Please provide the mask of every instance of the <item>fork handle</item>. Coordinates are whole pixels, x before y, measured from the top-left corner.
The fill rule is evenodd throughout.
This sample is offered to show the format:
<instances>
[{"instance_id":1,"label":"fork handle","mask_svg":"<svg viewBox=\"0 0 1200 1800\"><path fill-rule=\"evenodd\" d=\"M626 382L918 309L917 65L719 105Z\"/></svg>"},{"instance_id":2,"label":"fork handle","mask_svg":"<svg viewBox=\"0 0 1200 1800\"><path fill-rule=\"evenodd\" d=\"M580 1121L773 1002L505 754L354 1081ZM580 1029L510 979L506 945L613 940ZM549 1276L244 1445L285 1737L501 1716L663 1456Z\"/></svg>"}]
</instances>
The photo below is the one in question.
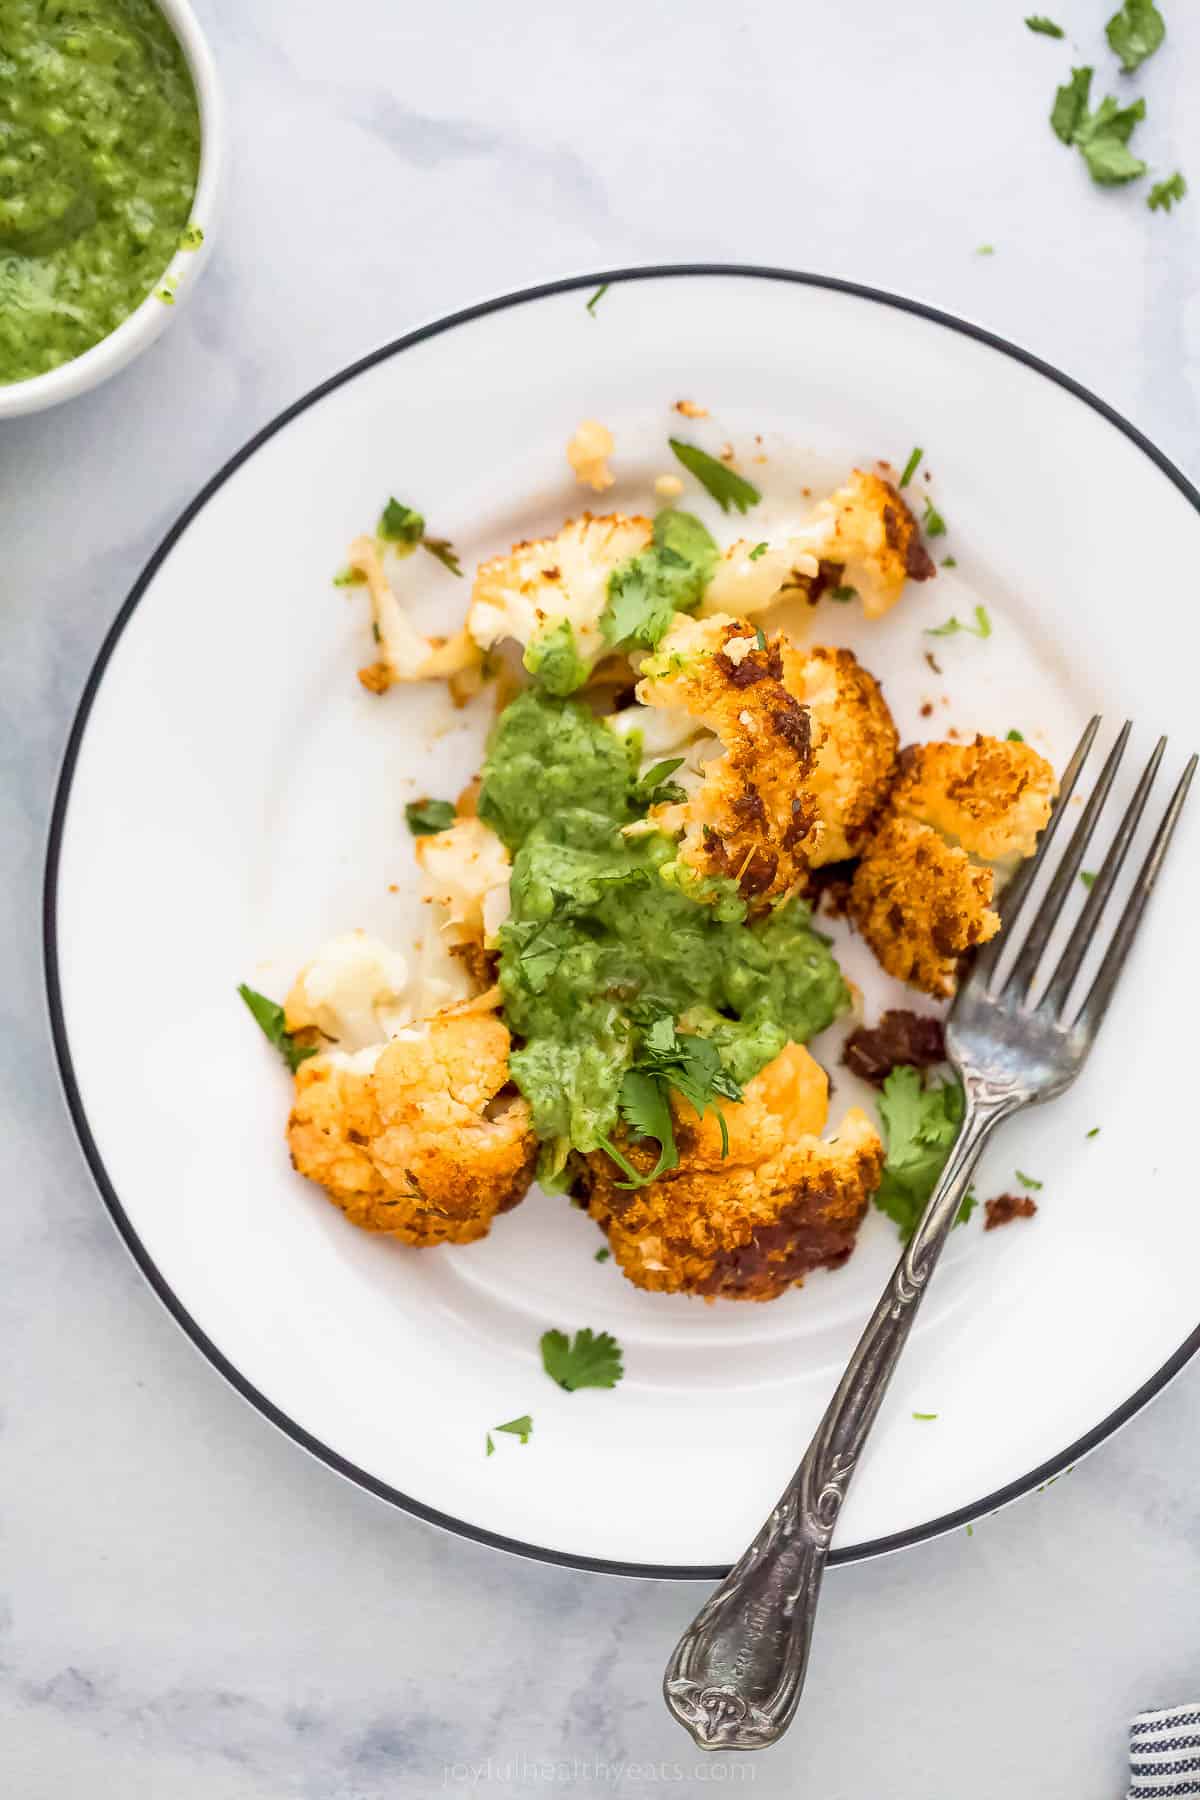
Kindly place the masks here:
<instances>
[{"instance_id":1,"label":"fork handle","mask_svg":"<svg viewBox=\"0 0 1200 1800\"><path fill-rule=\"evenodd\" d=\"M960 1134L918 1228L902 1254L799 1467L752 1543L682 1636L668 1664L663 1692L669 1710L702 1749L758 1749L775 1742L789 1726L802 1692L818 1598L833 1531L861 1453L988 1135L1012 1105L1007 1096L972 1090L968 1082L966 1111Z\"/></svg>"}]
</instances>

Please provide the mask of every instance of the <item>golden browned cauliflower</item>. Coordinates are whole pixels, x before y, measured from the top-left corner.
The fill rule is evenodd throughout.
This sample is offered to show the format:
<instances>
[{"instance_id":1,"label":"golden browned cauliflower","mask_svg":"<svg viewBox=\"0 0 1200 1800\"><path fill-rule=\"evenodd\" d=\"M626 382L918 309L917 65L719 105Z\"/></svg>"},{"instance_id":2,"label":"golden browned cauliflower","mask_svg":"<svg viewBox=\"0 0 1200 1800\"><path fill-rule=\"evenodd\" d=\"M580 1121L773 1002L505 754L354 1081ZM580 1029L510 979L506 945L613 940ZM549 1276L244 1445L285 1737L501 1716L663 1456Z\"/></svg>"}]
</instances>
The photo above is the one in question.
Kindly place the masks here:
<instances>
[{"instance_id":1,"label":"golden browned cauliflower","mask_svg":"<svg viewBox=\"0 0 1200 1800\"><path fill-rule=\"evenodd\" d=\"M362 535L349 547L349 568L364 579L370 597L373 629L380 652L375 662L359 671L360 682L373 693L383 693L393 684L459 677L478 668L480 657L478 647L464 628L448 638L422 636L408 617L385 572L377 538Z\"/></svg>"},{"instance_id":2,"label":"golden browned cauliflower","mask_svg":"<svg viewBox=\"0 0 1200 1800\"><path fill-rule=\"evenodd\" d=\"M648 547L652 536L651 522L642 516L584 516L566 522L556 536L514 545L509 553L479 565L466 627L476 645L485 650L507 640L515 641L524 652L526 667L537 671L546 655L573 656L587 668L606 650L599 624L607 603L609 578L613 570Z\"/></svg>"},{"instance_id":3,"label":"golden browned cauliflower","mask_svg":"<svg viewBox=\"0 0 1200 1800\"><path fill-rule=\"evenodd\" d=\"M740 540L727 550L706 592L702 610L755 617L791 592L804 592L815 600L826 585L853 586L868 618L879 618L898 600L907 579L922 581L934 576L937 570L922 542L917 521L897 489L878 475L857 469L843 486L818 504L810 521L777 542L768 541L765 551L754 540Z\"/></svg>"},{"instance_id":4,"label":"golden browned cauliflower","mask_svg":"<svg viewBox=\"0 0 1200 1800\"><path fill-rule=\"evenodd\" d=\"M678 860L665 868L690 885L715 877L733 880L743 897L765 903L794 889L802 880L817 823L816 806L807 784L813 765L813 734L809 711L785 686L779 644L770 644L743 621L721 617L696 619L680 614L654 654L644 660L636 697L643 705L689 719L699 737L699 753L680 777L688 799L652 807L649 823L679 840Z\"/></svg>"},{"instance_id":5,"label":"golden browned cauliflower","mask_svg":"<svg viewBox=\"0 0 1200 1800\"><path fill-rule=\"evenodd\" d=\"M886 971L934 995L953 993L958 960L964 952L992 938L1000 926L992 903L997 873L993 864L1030 855L1048 818L1058 783L1051 765L1027 744L979 736L972 743L938 742L907 747L900 756L900 772L882 824L853 875L848 912Z\"/></svg>"},{"instance_id":6,"label":"golden browned cauliflower","mask_svg":"<svg viewBox=\"0 0 1200 1800\"><path fill-rule=\"evenodd\" d=\"M808 780L821 828L807 856L812 868L858 855L884 804L895 773L899 737L879 684L848 649L824 648L798 651L781 636L782 678L786 689L807 707L814 725L814 761Z\"/></svg>"},{"instance_id":7,"label":"golden browned cauliflower","mask_svg":"<svg viewBox=\"0 0 1200 1800\"><path fill-rule=\"evenodd\" d=\"M621 1172L602 1151L588 1156L582 1184L592 1216L601 1224L623 1273L636 1285L654 1291L748 1300L770 1300L801 1281L811 1268L840 1266L850 1254L870 1196L879 1183L885 1153L878 1133L860 1108L848 1110L832 1140L821 1138L828 1112L828 1078L803 1047L792 1044L747 1084L741 1103L720 1102L729 1134L728 1156L723 1157L719 1125L711 1115L698 1122L690 1106L671 1095L681 1165L640 1190L623 1189ZM625 1142L622 1152L643 1173L654 1167L658 1152Z\"/></svg>"},{"instance_id":8,"label":"golden browned cauliflower","mask_svg":"<svg viewBox=\"0 0 1200 1800\"><path fill-rule=\"evenodd\" d=\"M907 746L901 757L899 777L891 799L892 812L927 824L969 853L990 861L1031 855L1046 824L1058 785L1052 765L1028 744L978 735L972 743L940 742Z\"/></svg>"},{"instance_id":9,"label":"golden browned cauliflower","mask_svg":"<svg viewBox=\"0 0 1200 1800\"><path fill-rule=\"evenodd\" d=\"M519 1203L531 1183L537 1148L526 1103L509 1081L509 1032L494 1012L450 1011L358 1054L334 1052L317 1055L299 1065L287 1135L293 1163L298 1172L319 1184L353 1224L416 1246L470 1242L486 1235L495 1216Z\"/></svg>"},{"instance_id":10,"label":"golden browned cauliflower","mask_svg":"<svg viewBox=\"0 0 1200 1800\"><path fill-rule=\"evenodd\" d=\"M911 819L889 817L853 874L848 905L848 913L886 972L931 994L947 996L953 992L958 961L967 950L989 940L999 928L999 917L991 906L994 883L993 870L974 864L963 849L949 845L930 827Z\"/></svg>"}]
</instances>

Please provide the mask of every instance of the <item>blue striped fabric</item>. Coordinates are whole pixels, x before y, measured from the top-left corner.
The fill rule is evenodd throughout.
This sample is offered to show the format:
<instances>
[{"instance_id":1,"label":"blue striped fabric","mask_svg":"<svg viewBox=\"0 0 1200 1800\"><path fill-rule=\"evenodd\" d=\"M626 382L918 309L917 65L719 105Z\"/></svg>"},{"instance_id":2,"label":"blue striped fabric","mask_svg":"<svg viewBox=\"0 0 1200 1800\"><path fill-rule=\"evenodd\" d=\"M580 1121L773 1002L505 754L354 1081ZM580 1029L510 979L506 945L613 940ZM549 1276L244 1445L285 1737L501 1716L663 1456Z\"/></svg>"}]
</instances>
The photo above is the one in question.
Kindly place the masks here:
<instances>
[{"instance_id":1,"label":"blue striped fabric","mask_svg":"<svg viewBox=\"0 0 1200 1800\"><path fill-rule=\"evenodd\" d=\"M1200 1709L1194 1703L1182 1707L1139 1714L1131 1724L1129 1736L1131 1785L1128 1791L1128 1800L1200 1800Z\"/></svg>"}]
</instances>

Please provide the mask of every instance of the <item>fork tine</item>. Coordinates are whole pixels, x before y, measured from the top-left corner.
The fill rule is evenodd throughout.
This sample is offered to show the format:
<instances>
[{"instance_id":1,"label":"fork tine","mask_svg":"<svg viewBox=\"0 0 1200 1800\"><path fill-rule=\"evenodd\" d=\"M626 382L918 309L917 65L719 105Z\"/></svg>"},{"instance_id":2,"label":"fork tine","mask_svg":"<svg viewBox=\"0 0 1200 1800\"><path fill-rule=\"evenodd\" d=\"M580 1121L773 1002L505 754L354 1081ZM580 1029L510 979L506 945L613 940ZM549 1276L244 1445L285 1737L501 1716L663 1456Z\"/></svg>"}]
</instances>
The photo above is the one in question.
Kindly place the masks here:
<instances>
[{"instance_id":1,"label":"fork tine","mask_svg":"<svg viewBox=\"0 0 1200 1800\"><path fill-rule=\"evenodd\" d=\"M1008 996L1024 990L1026 1001L1032 988L1045 947L1056 926L1067 895L1071 891L1096 823L1120 764L1132 727L1132 721L1126 721L1113 746L1060 861L1019 954L1015 960L1002 990Z\"/></svg>"},{"instance_id":2,"label":"fork tine","mask_svg":"<svg viewBox=\"0 0 1200 1800\"><path fill-rule=\"evenodd\" d=\"M1096 715L1090 720L1065 770L1048 822L1041 835L1035 855L1022 863L1002 894L998 907L1002 928L988 944L975 953L965 985L986 986L1029 892L1045 859L1101 723L1100 716Z\"/></svg>"},{"instance_id":3,"label":"fork tine","mask_svg":"<svg viewBox=\"0 0 1200 1800\"><path fill-rule=\"evenodd\" d=\"M1159 874L1196 770L1198 758L1194 753L1185 768L1153 841L1115 933L1075 1023L1074 1030L1082 1028L1089 1040L1095 1037L1106 1013L1150 896Z\"/></svg>"},{"instance_id":4,"label":"fork tine","mask_svg":"<svg viewBox=\"0 0 1200 1800\"><path fill-rule=\"evenodd\" d=\"M1160 738L1129 804L1065 949L1039 1004L1055 1011L1063 1009L1111 891L1117 879L1139 824L1166 747L1166 737Z\"/></svg>"}]
</instances>

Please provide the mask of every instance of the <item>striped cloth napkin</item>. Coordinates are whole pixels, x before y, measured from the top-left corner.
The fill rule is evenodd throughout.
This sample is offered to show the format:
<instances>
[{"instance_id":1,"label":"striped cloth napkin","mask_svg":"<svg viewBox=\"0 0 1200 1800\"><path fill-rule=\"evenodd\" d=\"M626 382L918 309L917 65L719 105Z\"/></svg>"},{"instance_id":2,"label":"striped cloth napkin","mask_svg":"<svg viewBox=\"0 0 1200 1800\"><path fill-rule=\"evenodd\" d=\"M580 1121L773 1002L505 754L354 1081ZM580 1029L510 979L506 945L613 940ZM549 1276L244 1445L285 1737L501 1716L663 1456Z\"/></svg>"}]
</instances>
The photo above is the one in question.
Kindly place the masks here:
<instances>
[{"instance_id":1,"label":"striped cloth napkin","mask_svg":"<svg viewBox=\"0 0 1200 1800\"><path fill-rule=\"evenodd\" d=\"M1129 1728L1131 1783L1127 1800L1200 1800L1200 1705L1192 1703L1178 1708L1141 1713L1135 1717Z\"/></svg>"}]
</instances>

